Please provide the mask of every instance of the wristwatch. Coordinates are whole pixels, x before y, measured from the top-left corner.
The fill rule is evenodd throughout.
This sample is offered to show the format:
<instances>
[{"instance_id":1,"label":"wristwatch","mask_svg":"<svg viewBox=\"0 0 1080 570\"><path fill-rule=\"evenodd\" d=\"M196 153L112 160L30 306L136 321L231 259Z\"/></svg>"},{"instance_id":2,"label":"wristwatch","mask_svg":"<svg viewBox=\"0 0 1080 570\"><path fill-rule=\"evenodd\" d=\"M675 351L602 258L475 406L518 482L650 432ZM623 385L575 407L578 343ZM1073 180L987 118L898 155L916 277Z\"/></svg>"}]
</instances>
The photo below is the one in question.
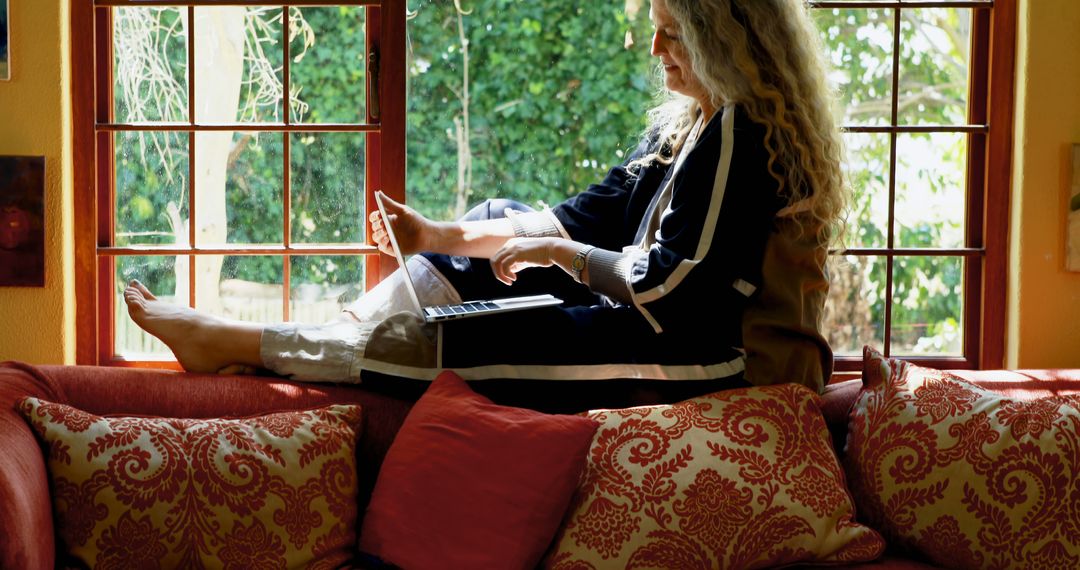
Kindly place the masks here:
<instances>
[{"instance_id":1,"label":"wristwatch","mask_svg":"<svg viewBox=\"0 0 1080 570\"><path fill-rule=\"evenodd\" d=\"M572 259L571 264L572 275L575 280L580 283L582 282L582 273L586 266L587 256L595 247L590 245L586 245L579 250Z\"/></svg>"}]
</instances>

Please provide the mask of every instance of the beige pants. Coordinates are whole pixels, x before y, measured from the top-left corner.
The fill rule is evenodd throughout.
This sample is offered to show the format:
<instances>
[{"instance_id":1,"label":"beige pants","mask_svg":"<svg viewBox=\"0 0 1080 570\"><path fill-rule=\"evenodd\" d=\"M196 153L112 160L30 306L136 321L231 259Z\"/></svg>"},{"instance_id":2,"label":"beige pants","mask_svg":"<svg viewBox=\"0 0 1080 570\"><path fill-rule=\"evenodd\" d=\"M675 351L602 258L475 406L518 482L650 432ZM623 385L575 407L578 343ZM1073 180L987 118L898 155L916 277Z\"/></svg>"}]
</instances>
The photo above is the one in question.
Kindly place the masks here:
<instances>
[{"instance_id":1,"label":"beige pants","mask_svg":"<svg viewBox=\"0 0 1080 570\"><path fill-rule=\"evenodd\" d=\"M439 329L437 325L428 325L421 319L404 284L405 275L399 270L344 309L340 318L329 323L317 325L294 323L282 323L266 327L262 334L260 352L264 366L277 373L300 381L360 382L361 369L365 369L401 374L403 370L416 369L408 376L427 377L440 366ZM421 303L425 305L459 303L462 299L441 273L420 255L407 260L409 271Z\"/></svg>"}]
</instances>

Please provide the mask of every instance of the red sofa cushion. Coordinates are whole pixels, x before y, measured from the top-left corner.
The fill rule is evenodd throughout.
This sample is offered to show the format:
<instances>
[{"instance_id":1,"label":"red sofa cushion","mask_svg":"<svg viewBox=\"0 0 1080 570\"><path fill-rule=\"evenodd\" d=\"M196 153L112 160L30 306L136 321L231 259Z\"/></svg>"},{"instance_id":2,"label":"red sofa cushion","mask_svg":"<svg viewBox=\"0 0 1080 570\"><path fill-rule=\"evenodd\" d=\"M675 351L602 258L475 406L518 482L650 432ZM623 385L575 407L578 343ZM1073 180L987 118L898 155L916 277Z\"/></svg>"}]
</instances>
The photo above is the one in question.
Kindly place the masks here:
<instances>
[{"instance_id":1,"label":"red sofa cushion","mask_svg":"<svg viewBox=\"0 0 1080 570\"><path fill-rule=\"evenodd\" d=\"M550 415L526 409L500 406L473 392L463 380L452 372L443 372L414 406L397 436L382 467L361 530L360 550L409 570L457 568L531 568L539 561L556 531L584 468L585 457L598 423L582 416Z\"/></svg>"}]
</instances>

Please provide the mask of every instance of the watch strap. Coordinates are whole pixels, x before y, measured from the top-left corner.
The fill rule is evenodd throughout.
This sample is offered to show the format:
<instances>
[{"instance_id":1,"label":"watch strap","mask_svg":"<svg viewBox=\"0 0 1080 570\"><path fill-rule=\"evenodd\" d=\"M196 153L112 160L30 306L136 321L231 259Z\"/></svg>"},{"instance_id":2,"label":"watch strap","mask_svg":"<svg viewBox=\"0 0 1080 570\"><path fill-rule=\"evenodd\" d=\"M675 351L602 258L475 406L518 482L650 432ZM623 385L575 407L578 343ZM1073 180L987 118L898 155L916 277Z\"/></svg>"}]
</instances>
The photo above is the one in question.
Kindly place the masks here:
<instances>
[{"instance_id":1,"label":"watch strap","mask_svg":"<svg viewBox=\"0 0 1080 570\"><path fill-rule=\"evenodd\" d=\"M578 250L571 262L572 275L575 280L580 283L582 282L582 274L586 266L589 253L596 248L590 245L586 245Z\"/></svg>"}]
</instances>

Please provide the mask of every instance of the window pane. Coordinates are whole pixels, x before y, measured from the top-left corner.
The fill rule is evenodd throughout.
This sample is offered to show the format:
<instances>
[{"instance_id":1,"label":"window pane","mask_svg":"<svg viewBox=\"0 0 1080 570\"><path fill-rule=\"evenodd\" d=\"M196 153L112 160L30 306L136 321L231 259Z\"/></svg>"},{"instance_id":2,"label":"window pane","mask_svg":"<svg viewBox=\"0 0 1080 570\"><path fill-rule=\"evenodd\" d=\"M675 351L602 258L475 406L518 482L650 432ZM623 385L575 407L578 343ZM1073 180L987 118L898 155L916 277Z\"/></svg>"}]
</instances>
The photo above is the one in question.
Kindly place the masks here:
<instances>
[{"instance_id":1,"label":"window pane","mask_svg":"<svg viewBox=\"0 0 1080 570\"><path fill-rule=\"evenodd\" d=\"M225 244L281 244L283 240L283 135L279 133L200 132L196 134L196 161L198 177L195 181L197 226L197 242L201 247Z\"/></svg>"},{"instance_id":2,"label":"window pane","mask_svg":"<svg viewBox=\"0 0 1080 570\"><path fill-rule=\"evenodd\" d=\"M863 345L869 344L879 349L884 347L886 264L884 258L863 256L831 256L829 262L830 287L823 330L836 355L861 355Z\"/></svg>"},{"instance_id":3,"label":"window pane","mask_svg":"<svg viewBox=\"0 0 1080 570\"><path fill-rule=\"evenodd\" d=\"M196 259L196 307L199 311L238 320L262 323L277 323L283 321L283 259L279 256L201 256Z\"/></svg>"},{"instance_id":4,"label":"window pane","mask_svg":"<svg viewBox=\"0 0 1080 570\"><path fill-rule=\"evenodd\" d=\"M845 174L852 188L852 202L846 229L844 245L848 247L885 247L888 229L890 138L888 134L846 133L843 140L846 147L847 159L844 164Z\"/></svg>"},{"instance_id":5,"label":"window pane","mask_svg":"<svg viewBox=\"0 0 1080 570\"><path fill-rule=\"evenodd\" d=\"M965 124L967 120L968 85L972 10L951 8L921 8L902 10L902 25L899 112L899 124Z\"/></svg>"},{"instance_id":6,"label":"window pane","mask_svg":"<svg viewBox=\"0 0 1080 570\"><path fill-rule=\"evenodd\" d=\"M187 69L188 49L186 36L187 12L182 8L133 7L129 8L113 8L113 89L115 121L127 123L158 121L188 121L188 88Z\"/></svg>"},{"instance_id":7,"label":"window pane","mask_svg":"<svg viewBox=\"0 0 1080 570\"><path fill-rule=\"evenodd\" d=\"M958 355L962 354L963 276L964 260L960 257L927 257L896 257L894 264L894 284L891 349L893 355Z\"/></svg>"},{"instance_id":8,"label":"window pane","mask_svg":"<svg viewBox=\"0 0 1080 570\"><path fill-rule=\"evenodd\" d=\"M853 8L849 9L820 9L813 12L832 68L829 79L841 90L846 124L859 125L878 125L889 124L891 119L891 97L893 70L894 17L892 9L874 9Z\"/></svg>"},{"instance_id":9,"label":"window pane","mask_svg":"<svg viewBox=\"0 0 1080 570\"><path fill-rule=\"evenodd\" d=\"M188 216L188 134L173 132L118 132L114 134L115 217L115 246L187 243L186 220Z\"/></svg>"},{"instance_id":10,"label":"window pane","mask_svg":"<svg viewBox=\"0 0 1080 570\"><path fill-rule=\"evenodd\" d=\"M436 220L461 216L468 206L489 197L509 197L535 206L540 201L552 205L602 179L610 167L622 163L645 127L644 118L656 91L656 59L649 55L651 32L647 2L612 0L576 4L574 8L560 2L498 2L466 3L460 18L452 1L418 0L409 3L417 15L408 22L411 52L407 67L409 86L407 125L407 191L410 204ZM463 45L458 34L463 33L469 42ZM462 83L467 75L469 81L467 93Z\"/></svg>"},{"instance_id":11,"label":"window pane","mask_svg":"<svg viewBox=\"0 0 1080 570\"><path fill-rule=\"evenodd\" d=\"M365 8L358 6L293 8L291 22L291 88L294 98L299 98L299 103L294 102L294 122L321 123L358 123L366 120L365 81Z\"/></svg>"},{"instance_id":12,"label":"window pane","mask_svg":"<svg viewBox=\"0 0 1080 570\"><path fill-rule=\"evenodd\" d=\"M359 298L363 290L364 258L359 256L292 256L291 261L290 321L318 324L331 321L339 317L343 307Z\"/></svg>"},{"instance_id":13,"label":"window pane","mask_svg":"<svg viewBox=\"0 0 1080 570\"><path fill-rule=\"evenodd\" d=\"M172 353L164 344L138 327L129 317L123 295L123 290L131 280L136 279L142 282L160 301L184 306L188 305L187 295L176 296L176 258L168 256L122 256L115 258L114 305L114 353L128 360L169 360L173 358Z\"/></svg>"},{"instance_id":14,"label":"window pane","mask_svg":"<svg viewBox=\"0 0 1080 570\"><path fill-rule=\"evenodd\" d=\"M967 135L960 133L916 133L898 135L897 143L896 242L897 247L964 247L965 183L967 156Z\"/></svg>"},{"instance_id":15,"label":"window pane","mask_svg":"<svg viewBox=\"0 0 1080 570\"><path fill-rule=\"evenodd\" d=\"M220 123L266 121L281 121L283 85L282 72L282 42L281 21L282 9L278 7L215 6L195 8L195 76L196 120L201 123Z\"/></svg>"},{"instance_id":16,"label":"window pane","mask_svg":"<svg viewBox=\"0 0 1080 570\"><path fill-rule=\"evenodd\" d=\"M301 133L291 135L291 239L298 243L359 243L363 242L365 214L363 208L364 184L363 133Z\"/></svg>"}]
</instances>

